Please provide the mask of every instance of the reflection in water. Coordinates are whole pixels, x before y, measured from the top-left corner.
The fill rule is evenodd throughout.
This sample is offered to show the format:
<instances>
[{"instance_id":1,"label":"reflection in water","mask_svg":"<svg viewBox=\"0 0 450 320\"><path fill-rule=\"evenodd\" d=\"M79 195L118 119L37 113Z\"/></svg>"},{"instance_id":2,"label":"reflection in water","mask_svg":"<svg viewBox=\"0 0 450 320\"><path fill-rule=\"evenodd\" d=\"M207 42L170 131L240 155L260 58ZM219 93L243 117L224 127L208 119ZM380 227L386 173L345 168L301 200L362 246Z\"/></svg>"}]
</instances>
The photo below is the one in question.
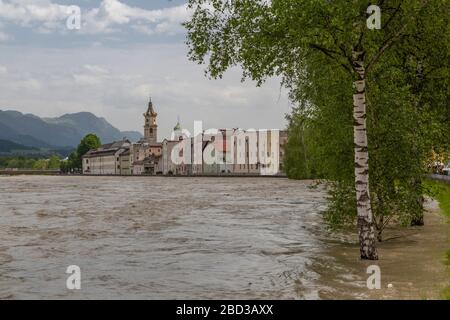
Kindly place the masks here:
<instances>
[{"instance_id":1,"label":"reflection in water","mask_svg":"<svg viewBox=\"0 0 450 320\"><path fill-rule=\"evenodd\" d=\"M19 299L32 298L135 299L263 299L405 297L403 293L415 288L418 296L422 293L413 279L411 288L384 290L374 293L365 288L365 263L358 260L358 251L354 235L331 235L321 223L320 211L325 208L324 192L320 189L308 188L309 183L272 178L201 178L127 177L24 177L0 177L0 298ZM80 291L66 290L66 267L74 264L81 267L82 278ZM387 261L379 265L390 273L389 262L395 260L391 252L400 252L410 244L395 240L385 255ZM442 236L433 244L437 258L447 244L444 223L435 222ZM424 280L425 292L436 292L435 285L444 283L435 275L446 277L436 262L432 283ZM413 231L405 231L403 239L410 237Z\"/></svg>"}]
</instances>

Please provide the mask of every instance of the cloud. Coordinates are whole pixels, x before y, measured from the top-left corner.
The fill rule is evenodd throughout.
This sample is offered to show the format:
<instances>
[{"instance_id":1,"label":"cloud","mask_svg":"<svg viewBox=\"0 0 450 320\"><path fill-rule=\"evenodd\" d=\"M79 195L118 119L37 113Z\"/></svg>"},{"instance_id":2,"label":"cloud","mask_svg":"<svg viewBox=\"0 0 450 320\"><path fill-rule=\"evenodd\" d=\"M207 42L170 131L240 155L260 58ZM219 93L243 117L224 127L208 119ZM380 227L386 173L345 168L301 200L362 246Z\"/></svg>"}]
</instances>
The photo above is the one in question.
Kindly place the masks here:
<instances>
[{"instance_id":1,"label":"cloud","mask_svg":"<svg viewBox=\"0 0 450 320\"><path fill-rule=\"evenodd\" d=\"M100 34L122 32L129 30L133 30L145 34L176 34L184 31L180 24L189 18L190 14L186 5L181 5L162 9L148 10L130 6L118 0L102 0L99 6L81 11L81 29L78 33L85 34ZM43 33L58 32L62 33L67 32L66 22L72 12L71 6L58 4L48 0L0 0L0 18L23 27L32 27L38 32Z\"/></svg>"},{"instance_id":2,"label":"cloud","mask_svg":"<svg viewBox=\"0 0 450 320\"><path fill-rule=\"evenodd\" d=\"M142 130L142 114L145 110L149 95L151 95L159 116L158 121L160 137L170 136L170 131L180 115L183 126L192 131L193 120L203 120L208 128L236 127L249 128L284 128L286 122L283 116L291 109L285 90L280 93L280 79L271 80L261 88L257 88L253 82L241 83L241 72L238 68L228 72L222 80L211 81L204 77L202 67L188 61L186 57L186 47L182 44L149 44L130 46L126 49L108 47L57 49L36 48L20 49L13 47L0 51L0 64L8 67L8 81L0 81L0 109L7 107L28 113L32 113L42 116L57 116L65 113L89 111L103 117L122 130Z\"/></svg>"},{"instance_id":3,"label":"cloud","mask_svg":"<svg viewBox=\"0 0 450 320\"><path fill-rule=\"evenodd\" d=\"M186 5L182 5L173 7L155 10L147 10L129 6L117 0L103 0L99 7L88 11L83 24L82 32L89 33L109 33L119 31L121 26L128 25L133 29L145 34L174 34L182 31L181 23L187 20L190 15Z\"/></svg>"},{"instance_id":4,"label":"cloud","mask_svg":"<svg viewBox=\"0 0 450 320\"><path fill-rule=\"evenodd\" d=\"M106 81L111 80L109 74L110 73L108 69L97 65L85 64L79 72L74 73L73 77L75 85L88 86L97 86L102 84Z\"/></svg>"},{"instance_id":5,"label":"cloud","mask_svg":"<svg viewBox=\"0 0 450 320\"><path fill-rule=\"evenodd\" d=\"M12 39L13 38L9 35L5 33L0 30L0 42L4 42Z\"/></svg>"},{"instance_id":6,"label":"cloud","mask_svg":"<svg viewBox=\"0 0 450 320\"><path fill-rule=\"evenodd\" d=\"M24 80L18 84L18 87L22 89L27 90L39 91L43 87L41 81L40 81L37 79L26 79Z\"/></svg>"},{"instance_id":7,"label":"cloud","mask_svg":"<svg viewBox=\"0 0 450 320\"><path fill-rule=\"evenodd\" d=\"M9 74L8 73L8 71L6 67L1 65L0 66L0 76L5 75Z\"/></svg>"},{"instance_id":8,"label":"cloud","mask_svg":"<svg viewBox=\"0 0 450 320\"><path fill-rule=\"evenodd\" d=\"M92 73L97 74L108 74L109 72L109 70L100 66L96 65L85 64L83 67L84 67L84 69Z\"/></svg>"},{"instance_id":9,"label":"cloud","mask_svg":"<svg viewBox=\"0 0 450 320\"><path fill-rule=\"evenodd\" d=\"M32 26L33 24L37 24L47 28L51 27L55 27L56 23L61 21L67 19L67 12L68 6L55 4L50 1L44 0L38 0L34 1L26 0L12 0L8 1L4 0L0 0L0 17L7 21L18 24L22 26Z\"/></svg>"}]
</instances>

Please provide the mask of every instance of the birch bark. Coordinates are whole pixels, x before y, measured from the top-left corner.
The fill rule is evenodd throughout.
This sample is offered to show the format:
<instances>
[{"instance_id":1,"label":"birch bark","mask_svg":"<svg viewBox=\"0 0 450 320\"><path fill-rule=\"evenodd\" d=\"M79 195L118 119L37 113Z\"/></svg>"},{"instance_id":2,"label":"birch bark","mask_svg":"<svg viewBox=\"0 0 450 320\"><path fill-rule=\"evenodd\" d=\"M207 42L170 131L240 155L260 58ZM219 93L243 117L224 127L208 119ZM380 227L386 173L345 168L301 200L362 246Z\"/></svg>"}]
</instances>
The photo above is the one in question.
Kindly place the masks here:
<instances>
[{"instance_id":1,"label":"birch bark","mask_svg":"<svg viewBox=\"0 0 450 320\"><path fill-rule=\"evenodd\" d=\"M362 259L377 260L378 258L376 247L375 226L372 213L369 186L369 163L368 143L366 125L366 86L364 60L364 52L353 51L353 67L357 74L357 78L354 82L353 107L354 126L355 181L357 204L358 228L359 233L360 253Z\"/></svg>"}]
</instances>

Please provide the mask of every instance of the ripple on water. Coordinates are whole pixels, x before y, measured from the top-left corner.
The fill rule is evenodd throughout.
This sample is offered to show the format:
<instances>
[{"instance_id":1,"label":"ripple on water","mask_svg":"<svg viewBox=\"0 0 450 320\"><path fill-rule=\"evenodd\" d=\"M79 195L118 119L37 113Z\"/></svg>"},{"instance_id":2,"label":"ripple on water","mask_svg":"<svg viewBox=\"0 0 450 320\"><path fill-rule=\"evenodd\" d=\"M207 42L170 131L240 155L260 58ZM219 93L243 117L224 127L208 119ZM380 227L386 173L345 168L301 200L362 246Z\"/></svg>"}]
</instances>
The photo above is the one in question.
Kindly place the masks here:
<instances>
[{"instance_id":1,"label":"ripple on water","mask_svg":"<svg viewBox=\"0 0 450 320\"><path fill-rule=\"evenodd\" d=\"M193 299L291 299L332 298L349 295L358 298L365 297L362 287L365 273L358 269L361 265L352 260L356 251L354 234L335 235L331 236L323 225L320 213L326 206L322 188L309 189L310 183L278 179L251 178L229 179L212 178L199 179L151 177L147 178L87 177L23 177L3 177L1 186L0 221L2 240L0 251L0 298L9 299L24 298L69 299L78 298ZM75 293L65 289L66 267L73 264L80 266L82 273L82 290Z\"/></svg>"}]
</instances>

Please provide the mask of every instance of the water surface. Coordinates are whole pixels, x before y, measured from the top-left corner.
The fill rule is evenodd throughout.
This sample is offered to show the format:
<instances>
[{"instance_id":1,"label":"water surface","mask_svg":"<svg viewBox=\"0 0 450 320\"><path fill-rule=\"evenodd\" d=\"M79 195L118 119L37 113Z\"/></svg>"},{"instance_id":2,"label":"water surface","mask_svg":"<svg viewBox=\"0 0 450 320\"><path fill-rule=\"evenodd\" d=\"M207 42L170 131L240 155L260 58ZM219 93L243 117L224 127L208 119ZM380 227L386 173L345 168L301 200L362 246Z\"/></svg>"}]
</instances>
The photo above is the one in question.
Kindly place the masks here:
<instances>
[{"instance_id":1,"label":"water surface","mask_svg":"<svg viewBox=\"0 0 450 320\"><path fill-rule=\"evenodd\" d=\"M365 287L367 263L359 261L355 234L330 233L322 223L321 212L326 208L325 193L321 188L311 188L311 183L269 178L176 178L154 177L67 177L18 176L0 178L0 298L7 299L225 299L290 299L394 297L435 297L446 278L445 269L438 259L447 247L445 225L436 214L432 219L431 230L393 230L401 236L381 245L381 255L385 257L381 265L382 271L394 285L394 289L383 288L375 293ZM409 266L413 274L409 278L397 269L407 267L398 255L407 250L414 254L418 243L425 242L426 236L437 233L430 255L434 260L428 263ZM81 269L82 278L81 291L71 291L66 288L66 267L77 264Z\"/></svg>"}]
</instances>

